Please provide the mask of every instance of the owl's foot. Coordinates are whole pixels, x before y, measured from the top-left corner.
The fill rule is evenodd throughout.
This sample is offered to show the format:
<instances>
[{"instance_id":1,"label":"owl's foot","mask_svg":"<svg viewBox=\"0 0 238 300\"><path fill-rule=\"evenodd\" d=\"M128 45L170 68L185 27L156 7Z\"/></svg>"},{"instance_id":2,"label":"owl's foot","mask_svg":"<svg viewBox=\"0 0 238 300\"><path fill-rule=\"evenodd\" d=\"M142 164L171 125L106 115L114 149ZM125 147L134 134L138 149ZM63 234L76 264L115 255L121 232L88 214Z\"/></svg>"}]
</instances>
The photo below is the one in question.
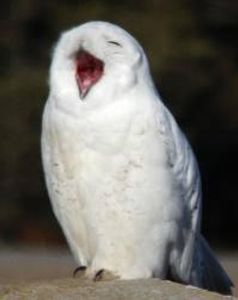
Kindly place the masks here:
<instances>
[{"instance_id":1,"label":"owl's foot","mask_svg":"<svg viewBox=\"0 0 238 300\"><path fill-rule=\"evenodd\" d=\"M73 277L75 278L76 276L79 277L85 277L87 267L85 266L80 266L76 268L73 273ZM79 276L78 274L79 272Z\"/></svg>"},{"instance_id":2,"label":"owl's foot","mask_svg":"<svg viewBox=\"0 0 238 300\"><path fill-rule=\"evenodd\" d=\"M118 277L111 272L107 270L103 269L102 269L98 271L94 274L93 281L97 282L98 281L109 281L114 279L118 279Z\"/></svg>"}]
</instances>

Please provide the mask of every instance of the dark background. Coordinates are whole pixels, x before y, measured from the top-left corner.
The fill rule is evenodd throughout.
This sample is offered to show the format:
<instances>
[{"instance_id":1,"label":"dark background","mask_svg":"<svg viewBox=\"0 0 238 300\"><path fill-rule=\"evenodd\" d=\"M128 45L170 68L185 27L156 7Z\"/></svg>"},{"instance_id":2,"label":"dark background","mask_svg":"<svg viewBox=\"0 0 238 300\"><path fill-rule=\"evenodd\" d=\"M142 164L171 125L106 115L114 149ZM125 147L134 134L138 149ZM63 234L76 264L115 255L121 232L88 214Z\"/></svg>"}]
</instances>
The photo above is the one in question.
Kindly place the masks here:
<instances>
[{"instance_id":1,"label":"dark background","mask_svg":"<svg viewBox=\"0 0 238 300\"><path fill-rule=\"evenodd\" d=\"M81 1L71 0L65 1L9 0L1 3L0 12L0 138L0 243L6 245L24 244L33 245L60 245L65 242L53 215L45 189L40 156L40 138L42 110L48 93L47 78L52 49L61 31L89 20L105 20L119 24L138 39L148 54L154 79L165 103L169 107L194 148L201 170L204 194L203 205L203 231L208 240L219 247L236 249L238 245L238 203L237 199L238 139L238 1L212 0L187 1L183 0L111 1Z\"/></svg>"}]
</instances>

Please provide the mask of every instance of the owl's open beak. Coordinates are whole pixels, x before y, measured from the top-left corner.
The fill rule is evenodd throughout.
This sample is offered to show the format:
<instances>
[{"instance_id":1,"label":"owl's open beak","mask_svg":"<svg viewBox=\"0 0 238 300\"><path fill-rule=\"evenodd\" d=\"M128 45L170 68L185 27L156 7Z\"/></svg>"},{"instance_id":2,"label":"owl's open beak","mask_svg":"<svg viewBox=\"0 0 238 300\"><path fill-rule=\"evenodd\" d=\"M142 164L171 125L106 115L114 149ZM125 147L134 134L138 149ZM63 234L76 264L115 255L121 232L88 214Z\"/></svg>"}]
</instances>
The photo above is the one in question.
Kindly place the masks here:
<instances>
[{"instance_id":1,"label":"owl's open beak","mask_svg":"<svg viewBox=\"0 0 238 300\"><path fill-rule=\"evenodd\" d=\"M81 80L81 78L78 78L76 77L77 82L79 90L80 99L82 99L83 100L89 91L92 85L92 83L91 82L87 83L86 81Z\"/></svg>"},{"instance_id":2,"label":"owl's open beak","mask_svg":"<svg viewBox=\"0 0 238 300\"><path fill-rule=\"evenodd\" d=\"M77 55L76 60L76 80L78 85L80 97L81 100L83 100L92 87L98 82L101 77L103 73L104 68L104 64L103 61L97 58L88 52L84 50L80 50Z\"/></svg>"}]
</instances>

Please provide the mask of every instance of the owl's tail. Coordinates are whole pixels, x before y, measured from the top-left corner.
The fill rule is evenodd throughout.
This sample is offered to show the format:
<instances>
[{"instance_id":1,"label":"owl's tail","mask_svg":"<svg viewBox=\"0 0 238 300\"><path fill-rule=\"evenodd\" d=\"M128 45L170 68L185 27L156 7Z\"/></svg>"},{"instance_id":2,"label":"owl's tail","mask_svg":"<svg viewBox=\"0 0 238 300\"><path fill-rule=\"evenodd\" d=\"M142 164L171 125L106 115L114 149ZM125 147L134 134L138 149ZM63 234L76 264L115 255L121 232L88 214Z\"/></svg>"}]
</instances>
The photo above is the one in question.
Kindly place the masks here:
<instances>
[{"instance_id":1,"label":"owl's tail","mask_svg":"<svg viewBox=\"0 0 238 300\"><path fill-rule=\"evenodd\" d=\"M213 253L205 239L200 235L198 242L198 247L197 249L199 253L196 257L200 262L196 261L195 264L199 263L201 272L199 278L200 276L200 284L202 288L212 291L218 292L227 295L231 295L232 291L233 283L220 264Z\"/></svg>"}]
</instances>

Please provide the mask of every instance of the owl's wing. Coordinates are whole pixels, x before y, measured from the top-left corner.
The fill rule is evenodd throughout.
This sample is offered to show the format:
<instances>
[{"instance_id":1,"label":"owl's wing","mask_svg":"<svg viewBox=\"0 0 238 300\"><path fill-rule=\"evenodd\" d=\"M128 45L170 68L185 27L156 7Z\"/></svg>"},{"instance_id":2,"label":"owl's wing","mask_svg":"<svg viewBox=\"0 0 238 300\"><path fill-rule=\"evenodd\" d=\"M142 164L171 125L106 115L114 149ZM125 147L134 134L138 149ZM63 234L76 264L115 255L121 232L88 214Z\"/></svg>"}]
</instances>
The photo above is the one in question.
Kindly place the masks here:
<instances>
[{"instance_id":1,"label":"owl's wing","mask_svg":"<svg viewBox=\"0 0 238 300\"><path fill-rule=\"evenodd\" d=\"M202 196L199 169L194 155L192 149L183 133L182 133L173 117L168 110L164 108L163 118L165 139L168 156L168 162L175 181L179 188L180 194L183 198L187 211L187 216L188 220L184 220L185 227L184 232L186 236L183 250L180 259L173 262L171 268L173 274L183 282L211 290L218 291L225 294L231 294L232 282L218 261L207 243L200 233L201 205L201 200ZM183 228L183 223L179 225Z\"/></svg>"},{"instance_id":2,"label":"owl's wing","mask_svg":"<svg viewBox=\"0 0 238 300\"><path fill-rule=\"evenodd\" d=\"M165 139L168 163L174 178L174 180L183 198L183 200L190 214L190 230L195 233L200 230L201 206L201 196L202 198L200 176L198 165L192 149L189 143L177 124L175 120L169 111L164 107L163 121L163 127Z\"/></svg>"},{"instance_id":3,"label":"owl's wing","mask_svg":"<svg viewBox=\"0 0 238 300\"><path fill-rule=\"evenodd\" d=\"M167 156L167 163L175 184L185 208L185 212L184 219L178 225L183 233L183 240L179 246L181 250L178 249L179 255L179 260L177 259L171 262L171 272L183 282L190 282L194 257L194 251L196 244L196 239L198 238L200 230L201 208L201 190L200 175L197 163L193 151L184 135L181 131L174 118L165 106L161 106L158 113L159 114L158 118L160 123L160 129L163 133Z\"/></svg>"}]
</instances>

